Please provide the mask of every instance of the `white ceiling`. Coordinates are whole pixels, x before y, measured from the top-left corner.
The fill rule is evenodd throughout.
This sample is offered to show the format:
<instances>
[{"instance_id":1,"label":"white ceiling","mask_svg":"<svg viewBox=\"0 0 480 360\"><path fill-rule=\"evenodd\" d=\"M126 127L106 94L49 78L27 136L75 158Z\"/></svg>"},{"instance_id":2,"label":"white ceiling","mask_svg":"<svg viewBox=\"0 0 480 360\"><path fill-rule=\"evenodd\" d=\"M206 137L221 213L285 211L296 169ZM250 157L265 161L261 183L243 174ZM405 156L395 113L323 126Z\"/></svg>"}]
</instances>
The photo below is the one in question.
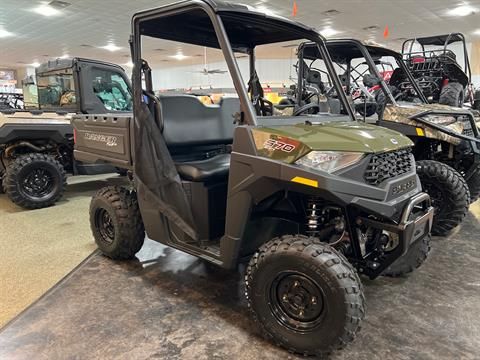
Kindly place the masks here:
<instances>
[{"instance_id":1,"label":"white ceiling","mask_svg":"<svg viewBox=\"0 0 480 360\"><path fill-rule=\"evenodd\" d=\"M172 2L171 0L66 0L70 5L63 9L60 15L47 17L35 13L32 9L46 2L31 0L0 0L0 29L13 33L12 37L0 37L0 66L19 67L64 55L89 57L124 64L130 59L127 41L130 31L130 19L134 12ZM365 40L369 39L398 49L401 38L457 31L465 33L469 40L480 39L480 35L473 35L474 31L480 29L480 0L472 0L467 3L478 10L476 14L460 17L447 16L447 11L466 2L447 0L297 0L298 13L295 19L321 30L328 27L341 31L336 37L353 37ZM268 10L291 19L293 0L243 0L242 2ZM156 63L162 62L166 66L178 65L179 61L168 57L178 52L178 44L157 41L148 47L164 49L150 52L155 56ZM276 47L260 54L261 57L290 57L292 50L288 48ZM188 63L203 63L202 49L182 48L185 55L196 55ZM98 48L111 42L123 48L119 51L111 52ZM389 26L390 34L387 40L382 37L385 25ZM339 11L338 15L326 16L323 12L333 9ZM378 26L372 32L363 29L370 26ZM208 60L212 62L216 58L212 53Z\"/></svg>"}]
</instances>

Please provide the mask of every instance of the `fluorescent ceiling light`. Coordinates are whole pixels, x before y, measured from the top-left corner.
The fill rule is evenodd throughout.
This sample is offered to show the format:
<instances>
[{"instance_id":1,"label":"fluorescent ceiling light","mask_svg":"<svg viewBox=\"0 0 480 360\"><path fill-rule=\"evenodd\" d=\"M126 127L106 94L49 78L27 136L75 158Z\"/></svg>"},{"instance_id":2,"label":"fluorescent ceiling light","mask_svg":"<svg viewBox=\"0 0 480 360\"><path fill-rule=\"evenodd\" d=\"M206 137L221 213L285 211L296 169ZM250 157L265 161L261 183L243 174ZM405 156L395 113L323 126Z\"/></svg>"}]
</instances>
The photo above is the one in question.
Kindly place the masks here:
<instances>
[{"instance_id":1,"label":"fluorescent ceiling light","mask_svg":"<svg viewBox=\"0 0 480 360\"><path fill-rule=\"evenodd\" d=\"M182 53L178 53L175 55L171 55L170 57L180 61L185 59L189 57L190 56L187 56Z\"/></svg>"},{"instance_id":2,"label":"fluorescent ceiling light","mask_svg":"<svg viewBox=\"0 0 480 360\"><path fill-rule=\"evenodd\" d=\"M474 13L475 13L476 9L468 5L462 5L448 11L447 14L453 16L461 16L459 17L470 15Z\"/></svg>"},{"instance_id":3,"label":"fluorescent ceiling light","mask_svg":"<svg viewBox=\"0 0 480 360\"><path fill-rule=\"evenodd\" d=\"M33 67L35 67L35 68L40 66L40 63L35 61L36 62L34 62L30 64L29 65Z\"/></svg>"},{"instance_id":4,"label":"fluorescent ceiling light","mask_svg":"<svg viewBox=\"0 0 480 360\"><path fill-rule=\"evenodd\" d=\"M61 59L66 59L70 57L70 55L66 54L63 55L58 58Z\"/></svg>"},{"instance_id":5,"label":"fluorescent ceiling light","mask_svg":"<svg viewBox=\"0 0 480 360\"><path fill-rule=\"evenodd\" d=\"M134 66L133 62L131 61L128 62L123 65L127 67L131 67L130 68Z\"/></svg>"},{"instance_id":6,"label":"fluorescent ceiling light","mask_svg":"<svg viewBox=\"0 0 480 360\"><path fill-rule=\"evenodd\" d=\"M333 36L340 33L341 32L330 27L324 27L320 32L322 36L328 37Z\"/></svg>"},{"instance_id":7,"label":"fluorescent ceiling light","mask_svg":"<svg viewBox=\"0 0 480 360\"><path fill-rule=\"evenodd\" d=\"M13 36L14 34L8 31L2 27L0 27L0 38L3 38Z\"/></svg>"},{"instance_id":8,"label":"fluorescent ceiling light","mask_svg":"<svg viewBox=\"0 0 480 360\"><path fill-rule=\"evenodd\" d=\"M47 4L43 4L33 9L33 11L39 14L47 17L59 15L61 12L53 7Z\"/></svg>"},{"instance_id":9,"label":"fluorescent ceiling light","mask_svg":"<svg viewBox=\"0 0 480 360\"><path fill-rule=\"evenodd\" d=\"M480 29L478 29L474 31L473 34L476 35L480 35Z\"/></svg>"},{"instance_id":10,"label":"fluorescent ceiling light","mask_svg":"<svg viewBox=\"0 0 480 360\"><path fill-rule=\"evenodd\" d=\"M110 43L109 44L99 47L105 50L107 50L111 52L114 52L122 49L123 48L115 45L116 44Z\"/></svg>"}]
</instances>

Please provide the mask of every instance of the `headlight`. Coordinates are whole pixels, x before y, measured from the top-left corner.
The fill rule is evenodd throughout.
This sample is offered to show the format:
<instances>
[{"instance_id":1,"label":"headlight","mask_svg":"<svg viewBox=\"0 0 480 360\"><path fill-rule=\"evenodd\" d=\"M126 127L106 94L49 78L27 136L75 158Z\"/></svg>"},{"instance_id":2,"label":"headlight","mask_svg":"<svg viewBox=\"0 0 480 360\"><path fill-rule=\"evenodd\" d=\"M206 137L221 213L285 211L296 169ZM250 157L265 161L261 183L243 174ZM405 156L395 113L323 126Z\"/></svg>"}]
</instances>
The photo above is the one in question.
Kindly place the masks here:
<instances>
[{"instance_id":1,"label":"headlight","mask_svg":"<svg viewBox=\"0 0 480 360\"><path fill-rule=\"evenodd\" d=\"M456 122L457 120L455 117L446 115L439 115L429 114L431 115L426 115L422 117L422 119L432 123L445 126L450 125Z\"/></svg>"},{"instance_id":2,"label":"headlight","mask_svg":"<svg viewBox=\"0 0 480 360\"><path fill-rule=\"evenodd\" d=\"M326 172L331 173L351 165L360 161L364 154L365 153L351 152L344 152L322 151L312 151L306 155L295 162L296 164L304 166L309 168L321 170Z\"/></svg>"}]
</instances>

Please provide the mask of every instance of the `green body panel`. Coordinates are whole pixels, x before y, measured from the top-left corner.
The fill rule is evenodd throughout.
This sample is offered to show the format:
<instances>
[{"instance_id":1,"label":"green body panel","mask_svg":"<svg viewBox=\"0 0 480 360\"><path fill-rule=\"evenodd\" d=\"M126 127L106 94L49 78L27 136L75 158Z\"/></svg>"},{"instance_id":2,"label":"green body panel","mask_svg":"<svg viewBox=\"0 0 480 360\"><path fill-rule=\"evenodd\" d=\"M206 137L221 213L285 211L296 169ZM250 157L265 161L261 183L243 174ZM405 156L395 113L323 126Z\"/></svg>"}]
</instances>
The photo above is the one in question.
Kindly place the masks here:
<instances>
[{"instance_id":1,"label":"green body panel","mask_svg":"<svg viewBox=\"0 0 480 360\"><path fill-rule=\"evenodd\" d=\"M317 151L337 151L371 153L383 153L413 146L413 144L409 138L395 131L372 125L361 123L357 123L349 121L308 125L304 124L271 126L267 127L259 127L252 130L258 154L264 156L291 163L312 150Z\"/></svg>"}]
</instances>

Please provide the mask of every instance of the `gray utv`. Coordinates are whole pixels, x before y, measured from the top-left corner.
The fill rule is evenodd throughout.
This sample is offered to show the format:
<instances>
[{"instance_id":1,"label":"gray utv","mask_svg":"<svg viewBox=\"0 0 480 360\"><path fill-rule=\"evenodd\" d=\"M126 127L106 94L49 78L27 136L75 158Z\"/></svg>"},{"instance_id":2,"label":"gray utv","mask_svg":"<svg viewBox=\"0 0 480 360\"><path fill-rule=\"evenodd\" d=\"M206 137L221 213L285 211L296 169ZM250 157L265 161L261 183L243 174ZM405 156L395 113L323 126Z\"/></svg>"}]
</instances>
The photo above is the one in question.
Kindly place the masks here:
<instances>
[{"instance_id":1,"label":"gray utv","mask_svg":"<svg viewBox=\"0 0 480 360\"><path fill-rule=\"evenodd\" d=\"M24 87L25 99L24 107L28 110L8 109L0 109L0 190L4 190L12 202L26 209L37 209L52 205L60 199L65 189L67 173L74 175L87 175L125 171L104 163L76 162L73 157L73 146L74 140L71 116L75 113L123 113L132 111L132 99L129 80L123 69L117 65L100 61L81 58L59 59L42 64L36 70L36 83L29 84Z\"/></svg>"},{"instance_id":2,"label":"gray utv","mask_svg":"<svg viewBox=\"0 0 480 360\"><path fill-rule=\"evenodd\" d=\"M131 43L133 64L134 117L93 115L75 116L76 135L75 156L80 159L95 157L133 169L134 179L132 188L110 187L99 190L90 203L90 221L96 243L103 254L114 259L131 259L141 249L145 236L230 270L244 262L248 264L245 277L247 303L253 315L269 339L293 352L308 355L321 355L343 347L353 340L365 315L363 287L356 271L373 279L381 274L398 275L410 272L422 264L428 253L433 212L428 195L422 192L408 138L394 131L352 121L353 114L332 67L323 39L315 30L279 17L269 16L239 5L190 0L137 13L133 17ZM302 39L313 41L324 56L348 115L274 116L275 108L261 95L261 86L255 68L255 50L258 46ZM144 36L221 49L231 75L238 97L224 99L219 105L205 106L196 97L185 95L154 97L150 70L141 54ZM249 95L233 52L247 53L250 59Z\"/></svg>"}]
</instances>

